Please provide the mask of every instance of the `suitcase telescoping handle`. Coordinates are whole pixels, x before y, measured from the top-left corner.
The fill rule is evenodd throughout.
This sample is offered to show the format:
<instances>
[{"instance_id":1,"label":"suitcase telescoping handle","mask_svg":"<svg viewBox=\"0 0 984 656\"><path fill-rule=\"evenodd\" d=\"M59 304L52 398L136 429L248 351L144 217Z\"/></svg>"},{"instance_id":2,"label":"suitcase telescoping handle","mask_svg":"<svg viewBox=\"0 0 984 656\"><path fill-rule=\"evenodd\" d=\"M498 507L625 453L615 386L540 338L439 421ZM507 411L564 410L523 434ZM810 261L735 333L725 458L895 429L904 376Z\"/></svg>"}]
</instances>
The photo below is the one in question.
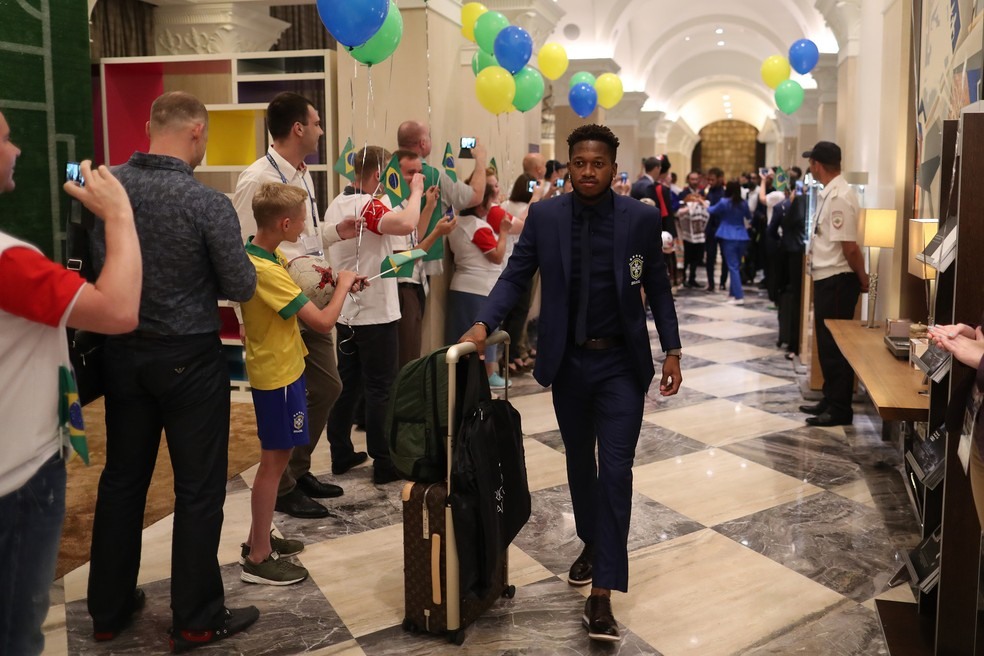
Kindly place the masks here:
<instances>
[{"instance_id":1,"label":"suitcase telescoping handle","mask_svg":"<svg viewBox=\"0 0 984 656\"><path fill-rule=\"evenodd\" d=\"M460 604L460 572L452 509L448 503L445 508L446 615L446 629L450 632L458 631L461 627ZM447 466L446 480L448 500L451 496L451 476L452 458L451 445L454 432L458 427L453 424L456 411L457 364L461 358L477 351L474 343L460 343L450 347L444 356L448 367L448 420L449 425L446 437ZM487 345L505 344L505 361L509 363L509 335L503 331L495 331L486 341ZM508 367L505 369L505 395L508 400Z\"/></svg>"}]
</instances>

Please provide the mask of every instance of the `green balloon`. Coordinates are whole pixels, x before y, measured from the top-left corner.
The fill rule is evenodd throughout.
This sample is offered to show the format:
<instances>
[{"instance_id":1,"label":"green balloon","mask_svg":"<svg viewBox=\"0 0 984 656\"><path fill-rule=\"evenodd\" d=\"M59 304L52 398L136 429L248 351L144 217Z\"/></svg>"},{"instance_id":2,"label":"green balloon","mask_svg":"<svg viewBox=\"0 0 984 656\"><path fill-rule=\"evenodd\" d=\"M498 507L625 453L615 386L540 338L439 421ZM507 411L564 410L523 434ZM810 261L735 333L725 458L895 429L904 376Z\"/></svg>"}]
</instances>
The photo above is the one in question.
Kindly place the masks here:
<instances>
[{"instance_id":1,"label":"green balloon","mask_svg":"<svg viewBox=\"0 0 984 656\"><path fill-rule=\"evenodd\" d=\"M490 66L497 66L499 65L494 55L479 49L473 56L472 61L472 68L474 75L478 75L481 71Z\"/></svg>"},{"instance_id":2,"label":"green balloon","mask_svg":"<svg viewBox=\"0 0 984 656\"><path fill-rule=\"evenodd\" d=\"M501 12L489 11L479 16L475 23L474 32L476 41L481 49L488 53L494 53L494 46L495 40L498 35L505 27L509 26L509 21Z\"/></svg>"},{"instance_id":3,"label":"green balloon","mask_svg":"<svg viewBox=\"0 0 984 656\"><path fill-rule=\"evenodd\" d=\"M777 106L780 110L788 115L793 113L799 109L803 102L804 98L804 91L800 84L793 80L783 80L776 88L774 94L775 101Z\"/></svg>"},{"instance_id":4,"label":"green balloon","mask_svg":"<svg viewBox=\"0 0 984 656\"><path fill-rule=\"evenodd\" d=\"M349 49L350 54L358 61L370 66L380 63L391 56L401 41L403 32L403 21L399 10L394 1L390 0L390 7L385 21L378 31L363 45Z\"/></svg>"},{"instance_id":5,"label":"green balloon","mask_svg":"<svg viewBox=\"0 0 984 656\"><path fill-rule=\"evenodd\" d=\"M536 107L542 99L545 89L545 84L542 76L536 69L526 66L515 74L514 78L516 86L516 93L512 104L521 112L525 112Z\"/></svg>"},{"instance_id":6,"label":"green balloon","mask_svg":"<svg viewBox=\"0 0 984 656\"><path fill-rule=\"evenodd\" d=\"M570 80L569 87L572 88L577 84L581 83L585 83L592 87L594 87L596 80L595 76L587 72L578 72L573 75Z\"/></svg>"}]
</instances>

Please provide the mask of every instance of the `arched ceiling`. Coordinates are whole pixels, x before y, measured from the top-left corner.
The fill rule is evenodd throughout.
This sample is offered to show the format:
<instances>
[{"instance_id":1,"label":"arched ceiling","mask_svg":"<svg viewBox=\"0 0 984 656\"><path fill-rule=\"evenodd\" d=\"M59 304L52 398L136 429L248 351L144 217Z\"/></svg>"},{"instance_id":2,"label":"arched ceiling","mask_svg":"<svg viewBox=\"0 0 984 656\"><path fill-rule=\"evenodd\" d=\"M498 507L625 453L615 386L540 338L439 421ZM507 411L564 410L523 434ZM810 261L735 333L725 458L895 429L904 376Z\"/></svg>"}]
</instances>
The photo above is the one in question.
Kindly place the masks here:
<instances>
[{"instance_id":1,"label":"arched ceiling","mask_svg":"<svg viewBox=\"0 0 984 656\"><path fill-rule=\"evenodd\" d=\"M596 0L554 0L566 11L550 40L564 44L571 59L609 58L617 62L626 91L644 91L649 97L644 109L664 112L668 119L684 122L695 133L711 122L728 118L745 121L761 130L776 114L772 91L762 82L759 71L762 61L774 53L785 56L791 43L801 38L813 39L822 53L838 51L836 38L812 0L706 0L702 2L669 4L658 0L615 0L603 3ZM816 88L812 76L792 76L806 88Z\"/></svg>"}]
</instances>

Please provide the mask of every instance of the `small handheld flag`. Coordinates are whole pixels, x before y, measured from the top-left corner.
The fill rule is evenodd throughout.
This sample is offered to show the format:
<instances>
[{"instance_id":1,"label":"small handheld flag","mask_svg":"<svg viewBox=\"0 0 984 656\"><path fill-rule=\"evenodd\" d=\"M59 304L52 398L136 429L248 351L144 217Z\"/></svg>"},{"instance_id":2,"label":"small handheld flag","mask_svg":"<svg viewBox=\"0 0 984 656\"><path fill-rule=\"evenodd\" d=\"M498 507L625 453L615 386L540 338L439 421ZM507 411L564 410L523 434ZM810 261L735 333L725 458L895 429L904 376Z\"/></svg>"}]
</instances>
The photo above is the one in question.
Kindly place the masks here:
<instances>
[{"instance_id":1,"label":"small handheld flag","mask_svg":"<svg viewBox=\"0 0 984 656\"><path fill-rule=\"evenodd\" d=\"M64 445L69 447L80 456L84 464L89 465L89 455L84 428L83 417L74 377L70 369L62 365L59 369L59 405L58 412L60 429Z\"/></svg>"},{"instance_id":2,"label":"small handheld flag","mask_svg":"<svg viewBox=\"0 0 984 656\"><path fill-rule=\"evenodd\" d=\"M492 169L493 173L497 178L498 176L498 169L496 161L494 157L490 160L489 164L489 168Z\"/></svg>"},{"instance_id":3,"label":"small handheld flag","mask_svg":"<svg viewBox=\"0 0 984 656\"><path fill-rule=\"evenodd\" d=\"M786 191L789 186L789 181L787 173L781 167L777 166L775 170L774 186L777 191Z\"/></svg>"},{"instance_id":4,"label":"small handheld flag","mask_svg":"<svg viewBox=\"0 0 984 656\"><path fill-rule=\"evenodd\" d=\"M386 257L382 262L380 268L380 274L368 279L369 281L379 278L408 278L412 276L413 272L413 262L422 258L426 255L426 251L419 249L416 249L392 254Z\"/></svg>"},{"instance_id":5,"label":"small handheld flag","mask_svg":"<svg viewBox=\"0 0 984 656\"><path fill-rule=\"evenodd\" d=\"M355 175L354 172L354 159L355 155L354 146L351 138L348 138L339 158L336 162L333 168L338 174L354 182Z\"/></svg>"},{"instance_id":6,"label":"small handheld flag","mask_svg":"<svg viewBox=\"0 0 984 656\"><path fill-rule=\"evenodd\" d=\"M457 176L455 168L455 161L452 149L451 144L447 143L443 159L443 166L448 176L455 182L457 182Z\"/></svg>"},{"instance_id":7,"label":"small handheld flag","mask_svg":"<svg viewBox=\"0 0 984 656\"><path fill-rule=\"evenodd\" d=\"M409 198L411 194L409 186L404 178L399 165L399 159L395 154L384 170L382 181L384 189L390 200L393 207L398 207L405 199Z\"/></svg>"}]
</instances>

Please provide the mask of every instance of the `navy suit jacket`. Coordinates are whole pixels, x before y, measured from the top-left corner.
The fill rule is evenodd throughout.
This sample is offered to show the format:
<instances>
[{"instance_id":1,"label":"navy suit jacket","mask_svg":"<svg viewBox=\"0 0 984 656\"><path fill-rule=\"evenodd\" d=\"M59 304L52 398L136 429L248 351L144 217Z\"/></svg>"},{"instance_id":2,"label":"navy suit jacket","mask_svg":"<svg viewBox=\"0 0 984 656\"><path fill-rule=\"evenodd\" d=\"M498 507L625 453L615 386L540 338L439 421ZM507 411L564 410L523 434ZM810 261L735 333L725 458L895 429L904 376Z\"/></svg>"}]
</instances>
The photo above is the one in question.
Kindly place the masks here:
<instances>
[{"instance_id":1,"label":"navy suit jacket","mask_svg":"<svg viewBox=\"0 0 984 656\"><path fill-rule=\"evenodd\" d=\"M505 269L475 319L496 328L512 308L534 274L539 268L542 288L534 378L545 387L552 383L568 348L572 262L573 211L571 193L530 205L524 228ZM640 287L645 290L664 351L681 346L676 313L662 249L659 211L628 197L614 195L614 272L624 340L641 383L647 390L655 374L644 307L640 295Z\"/></svg>"}]
</instances>

